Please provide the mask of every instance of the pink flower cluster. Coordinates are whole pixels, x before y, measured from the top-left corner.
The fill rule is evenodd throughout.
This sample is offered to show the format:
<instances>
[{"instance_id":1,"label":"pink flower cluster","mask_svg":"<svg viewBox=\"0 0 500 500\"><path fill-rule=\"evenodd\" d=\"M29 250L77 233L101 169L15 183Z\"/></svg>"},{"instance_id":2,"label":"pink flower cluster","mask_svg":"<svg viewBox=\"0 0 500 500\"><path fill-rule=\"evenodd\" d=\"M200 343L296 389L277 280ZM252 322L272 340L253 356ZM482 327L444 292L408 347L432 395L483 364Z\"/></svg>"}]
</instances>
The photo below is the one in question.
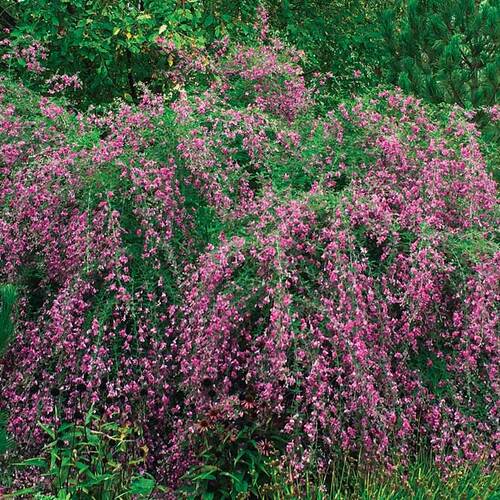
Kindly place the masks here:
<instances>
[{"instance_id":1,"label":"pink flower cluster","mask_svg":"<svg viewBox=\"0 0 500 500\"><path fill-rule=\"evenodd\" d=\"M172 346L165 329L169 323L170 291L180 274L179 264L189 251L189 235L185 233L187 222L172 160L161 161L148 153L161 148L165 135L153 135L154 129L163 128L163 99L146 93L137 109L126 106L105 116L68 114L46 98L41 98L38 114L36 104L29 112L13 103L19 99L18 90L2 82L0 118L2 143L16 149L16 154L6 147L2 148L0 187L0 240L1 282L15 282L24 293L19 303L16 342L0 366L1 406L9 410L9 430L27 456L38 451L47 438L38 422L54 426L66 420L81 422L91 406L105 418L141 426L151 449L160 448L151 460L159 458L166 441L155 437L176 411L170 399L173 376ZM183 250L176 253L170 243L175 239L182 240ZM59 121L47 111L57 109ZM85 141L85 145L72 142L71 137Z\"/></svg>"},{"instance_id":2,"label":"pink flower cluster","mask_svg":"<svg viewBox=\"0 0 500 500\"><path fill-rule=\"evenodd\" d=\"M47 439L38 422L55 425L65 420L80 422L91 407L104 418L140 426L143 438L136 444L149 446L148 467L159 481L175 486L202 448L204 433L217 426L231 433L253 424L286 441L281 457L299 473L308 466L323 468L338 454L362 457L365 464L390 464L398 457L404 461L426 447L442 465L498 459L498 313L500 257L493 238L498 215L495 184L487 172L474 128L453 111L446 125L433 121L420 101L395 92L382 92L319 116L314 113L312 93L306 88L297 64L299 56L275 41L260 49L239 48L208 64L215 77L205 90L185 93L167 110L161 97L146 92L138 106L121 105L104 113L71 114L47 98L30 97L32 108L18 105L20 94L6 81L0 83L0 280L15 283L20 290L15 342L0 364L0 408L9 411L9 429L25 456L37 453Z\"/></svg>"},{"instance_id":3,"label":"pink flower cluster","mask_svg":"<svg viewBox=\"0 0 500 500\"><path fill-rule=\"evenodd\" d=\"M76 75L56 74L47 80L46 82L49 86L48 94L52 95L60 93L69 88L74 90L78 90L82 88L80 78Z\"/></svg>"},{"instance_id":4,"label":"pink flower cluster","mask_svg":"<svg viewBox=\"0 0 500 500\"><path fill-rule=\"evenodd\" d=\"M16 59L21 64L25 66L27 70L36 74L42 74L45 70L42 61L46 60L48 56L48 50L39 41L35 40L30 37L26 37L24 41L24 45L13 45L9 38L0 39L0 48L3 47L1 59L5 61L11 59Z\"/></svg>"}]
</instances>

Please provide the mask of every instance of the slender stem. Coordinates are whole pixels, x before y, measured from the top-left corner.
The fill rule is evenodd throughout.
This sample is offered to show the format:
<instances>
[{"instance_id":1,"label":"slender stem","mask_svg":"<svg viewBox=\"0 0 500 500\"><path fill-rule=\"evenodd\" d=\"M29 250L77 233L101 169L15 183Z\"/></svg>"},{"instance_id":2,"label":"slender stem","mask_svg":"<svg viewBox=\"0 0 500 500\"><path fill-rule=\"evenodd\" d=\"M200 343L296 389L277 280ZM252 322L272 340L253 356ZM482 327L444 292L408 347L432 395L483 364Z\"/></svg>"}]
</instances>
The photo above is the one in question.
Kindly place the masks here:
<instances>
[{"instance_id":1,"label":"slender stem","mask_svg":"<svg viewBox=\"0 0 500 500\"><path fill-rule=\"evenodd\" d=\"M135 81L133 76L132 67L132 55L129 49L126 49L127 67L127 75L130 93L131 96L134 102L137 102L137 94Z\"/></svg>"}]
</instances>

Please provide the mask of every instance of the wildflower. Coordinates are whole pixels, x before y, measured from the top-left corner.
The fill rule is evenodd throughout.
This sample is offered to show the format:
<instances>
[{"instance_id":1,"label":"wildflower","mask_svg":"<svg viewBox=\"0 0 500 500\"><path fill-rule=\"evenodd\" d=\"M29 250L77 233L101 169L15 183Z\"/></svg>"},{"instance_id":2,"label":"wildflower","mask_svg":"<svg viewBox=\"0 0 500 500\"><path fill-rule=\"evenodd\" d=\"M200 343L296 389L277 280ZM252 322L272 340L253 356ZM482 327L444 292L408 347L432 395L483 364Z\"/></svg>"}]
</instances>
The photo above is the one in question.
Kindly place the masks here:
<instances>
[{"instance_id":1,"label":"wildflower","mask_svg":"<svg viewBox=\"0 0 500 500\"><path fill-rule=\"evenodd\" d=\"M276 453L276 451L274 447L270 441L263 439L265 440L258 441L257 444L257 448L260 454L266 457L268 457Z\"/></svg>"},{"instance_id":2,"label":"wildflower","mask_svg":"<svg viewBox=\"0 0 500 500\"><path fill-rule=\"evenodd\" d=\"M198 432L203 433L207 432L211 427L211 425L209 421L205 419L203 419L197 423L195 427Z\"/></svg>"}]
</instances>

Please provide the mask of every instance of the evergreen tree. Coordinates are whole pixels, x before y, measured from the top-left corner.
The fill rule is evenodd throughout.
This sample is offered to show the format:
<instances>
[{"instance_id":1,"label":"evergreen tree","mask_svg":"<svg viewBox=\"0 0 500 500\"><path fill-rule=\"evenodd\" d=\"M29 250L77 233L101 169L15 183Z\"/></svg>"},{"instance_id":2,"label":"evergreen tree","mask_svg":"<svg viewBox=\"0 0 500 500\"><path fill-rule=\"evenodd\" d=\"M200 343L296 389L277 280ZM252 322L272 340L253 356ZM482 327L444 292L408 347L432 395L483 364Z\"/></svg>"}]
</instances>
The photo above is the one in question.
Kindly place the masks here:
<instances>
[{"instance_id":1,"label":"evergreen tree","mask_svg":"<svg viewBox=\"0 0 500 500\"><path fill-rule=\"evenodd\" d=\"M496 102L498 92L500 75L500 55L499 51L500 27L500 2L496 0L410 0L399 25L394 22L394 12L386 12L384 23L384 35L391 54L391 67L394 80L403 90L419 95L434 103L446 102L458 104L464 108L478 110L478 122L485 118L485 114L479 110L493 106Z\"/></svg>"}]
</instances>

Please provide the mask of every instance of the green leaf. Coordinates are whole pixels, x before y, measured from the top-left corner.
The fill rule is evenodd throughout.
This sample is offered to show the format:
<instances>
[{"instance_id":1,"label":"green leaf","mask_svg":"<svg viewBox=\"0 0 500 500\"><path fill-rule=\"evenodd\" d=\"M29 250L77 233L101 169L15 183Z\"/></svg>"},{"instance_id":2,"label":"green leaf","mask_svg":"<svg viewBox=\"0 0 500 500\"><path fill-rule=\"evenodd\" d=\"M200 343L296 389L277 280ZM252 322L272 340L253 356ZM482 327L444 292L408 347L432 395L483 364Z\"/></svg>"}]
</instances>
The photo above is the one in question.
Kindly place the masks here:
<instances>
[{"instance_id":1,"label":"green leaf","mask_svg":"<svg viewBox=\"0 0 500 500\"><path fill-rule=\"evenodd\" d=\"M37 489L35 487L31 487L29 488L25 488L14 492L9 494L9 495L14 497L28 495L33 493L37 493Z\"/></svg>"},{"instance_id":2,"label":"green leaf","mask_svg":"<svg viewBox=\"0 0 500 500\"><path fill-rule=\"evenodd\" d=\"M192 477L192 481L197 481L207 479L215 479L215 476L212 474L220 469L218 467L209 465L207 465L198 469L199 473L197 475Z\"/></svg>"},{"instance_id":3,"label":"green leaf","mask_svg":"<svg viewBox=\"0 0 500 500\"><path fill-rule=\"evenodd\" d=\"M210 472L205 472L194 477L193 480L194 481L207 480L214 480L217 478Z\"/></svg>"},{"instance_id":4,"label":"green leaf","mask_svg":"<svg viewBox=\"0 0 500 500\"><path fill-rule=\"evenodd\" d=\"M45 424L39 423L39 426L53 439L55 439L55 431Z\"/></svg>"},{"instance_id":5,"label":"green leaf","mask_svg":"<svg viewBox=\"0 0 500 500\"><path fill-rule=\"evenodd\" d=\"M89 469L89 465L86 464L81 462L77 461L75 465L77 469L81 472L84 472L88 470Z\"/></svg>"},{"instance_id":6,"label":"green leaf","mask_svg":"<svg viewBox=\"0 0 500 500\"><path fill-rule=\"evenodd\" d=\"M106 482L111 480L116 476L113 474L99 474L88 480L78 484L79 489L80 488L92 486L101 485Z\"/></svg>"},{"instance_id":7,"label":"green leaf","mask_svg":"<svg viewBox=\"0 0 500 500\"><path fill-rule=\"evenodd\" d=\"M28 459L18 463L13 464L15 465L20 466L30 466L34 467L47 468L48 464L46 460L40 457L36 457L34 458Z\"/></svg>"},{"instance_id":8,"label":"green leaf","mask_svg":"<svg viewBox=\"0 0 500 500\"><path fill-rule=\"evenodd\" d=\"M85 417L85 425L88 426L92 420L93 416L93 408L94 404L93 402L90 408Z\"/></svg>"},{"instance_id":9,"label":"green leaf","mask_svg":"<svg viewBox=\"0 0 500 500\"><path fill-rule=\"evenodd\" d=\"M214 15L213 17L210 13L205 19L204 24L205 27L208 27L214 24L215 20Z\"/></svg>"},{"instance_id":10,"label":"green leaf","mask_svg":"<svg viewBox=\"0 0 500 500\"><path fill-rule=\"evenodd\" d=\"M247 481L242 480L237 482L236 481L235 486L236 492L241 493L245 493L248 491L249 487L249 485Z\"/></svg>"},{"instance_id":11,"label":"green leaf","mask_svg":"<svg viewBox=\"0 0 500 500\"><path fill-rule=\"evenodd\" d=\"M14 326L11 318L16 298L16 289L11 285L5 285L0 287L0 355L4 352L12 336L14 330Z\"/></svg>"},{"instance_id":12,"label":"green leaf","mask_svg":"<svg viewBox=\"0 0 500 500\"><path fill-rule=\"evenodd\" d=\"M154 479L144 477L144 476L133 477L132 480L131 485L129 493L137 495L144 495L149 496L153 491L155 487L156 483Z\"/></svg>"}]
</instances>

